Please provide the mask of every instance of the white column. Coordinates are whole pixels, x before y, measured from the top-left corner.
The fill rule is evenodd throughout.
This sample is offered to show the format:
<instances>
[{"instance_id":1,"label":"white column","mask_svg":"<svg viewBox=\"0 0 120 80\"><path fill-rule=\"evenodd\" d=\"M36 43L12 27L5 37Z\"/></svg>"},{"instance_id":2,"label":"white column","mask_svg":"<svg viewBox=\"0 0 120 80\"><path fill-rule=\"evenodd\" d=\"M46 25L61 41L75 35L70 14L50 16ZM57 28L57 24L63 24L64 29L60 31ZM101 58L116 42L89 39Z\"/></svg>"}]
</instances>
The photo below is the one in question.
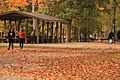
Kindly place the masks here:
<instances>
[{"instance_id":1,"label":"white column","mask_svg":"<svg viewBox=\"0 0 120 80\"><path fill-rule=\"evenodd\" d=\"M35 34L37 37L37 43L39 43L39 28L38 23L38 19L37 19L33 17L33 30L35 30ZM35 11L35 2L32 2L32 13L36 12Z\"/></svg>"},{"instance_id":2,"label":"white column","mask_svg":"<svg viewBox=\"0 0 120 80\"><path fill-rule=\"evenodd\" d=\"M36 2L32 2L32 13L36 12L35 11L35 5L34 7L35 3ZM34 17L33 18L33 30L35 30L35 25L36 27L35 23L36 25L36 21Z\"/></svg>"}]
</instances>

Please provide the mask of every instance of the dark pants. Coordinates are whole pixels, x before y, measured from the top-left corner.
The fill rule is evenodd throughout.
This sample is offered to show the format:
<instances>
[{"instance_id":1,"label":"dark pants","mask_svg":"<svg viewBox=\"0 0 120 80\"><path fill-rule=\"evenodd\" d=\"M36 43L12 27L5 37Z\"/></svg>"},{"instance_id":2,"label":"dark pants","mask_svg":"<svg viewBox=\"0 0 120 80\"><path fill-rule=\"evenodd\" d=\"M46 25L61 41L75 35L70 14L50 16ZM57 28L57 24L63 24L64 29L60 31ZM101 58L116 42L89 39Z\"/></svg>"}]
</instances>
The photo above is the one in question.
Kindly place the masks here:
<instances>
[{"instance_id":1,"label":"dark pants","mask_svg":"<svg viewBox=\"0 0 120 80\"><path fill-rule=\"evenodd\" d=\"M24 45L25 39L24 38L20 38L20 48L23 48L23 43Z\"/></svg>"},{"instance_id":2,"label":"dark pants","mask_svg":"<svg viewBox=\"0 0 120 80\"><path fill-rule=\"evenodd\" d=\"M32 36L30 37L31 41L30 39L31 43L35 43L35 36Z\"/></svg>"},{"instance_id":3,"label":"dark pants","mask_svg":"<svg viewBox=\"0 0 120 80\"><path fill-rule=\"evenodd\" d=\"M9 39L9 48L7 49L10 49L11 44L12 46L12 50L14 47L13 42L15 41L13 39Z\"/></svg>"}]
</instances>

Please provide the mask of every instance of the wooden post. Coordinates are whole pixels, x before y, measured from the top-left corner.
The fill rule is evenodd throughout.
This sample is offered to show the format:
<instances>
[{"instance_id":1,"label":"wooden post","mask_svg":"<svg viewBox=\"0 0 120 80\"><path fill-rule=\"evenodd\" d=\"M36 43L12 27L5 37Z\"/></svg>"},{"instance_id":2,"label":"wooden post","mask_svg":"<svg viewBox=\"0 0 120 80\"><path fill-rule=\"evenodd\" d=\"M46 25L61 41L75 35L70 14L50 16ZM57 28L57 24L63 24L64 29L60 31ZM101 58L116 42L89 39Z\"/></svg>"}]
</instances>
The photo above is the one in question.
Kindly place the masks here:
<instances>
[{"instance_id":1,"label":"wooden post","mask_svg":"<svg viewBox=\"0 0 120 80\"><path fill-rule=\"evenodd\" d=\"M6 20L4 20L4 36L6 36Z\"/></svg>"},{"instance_id":2,"label":"wooden post","mask_svg":"<svg viewBox=\"0 0 120 80\"><path fill-rule=\"evenodd\" d=\"M37 39L37 43L39 43L39 19L37 19L36 27L36 31Z\"/></svg>"},{"instance_id":3,"label":"wooden post","mask_svg":"<svg viewBox=\"0 0 120 80\"><path fill-rule=\"evenodd\" d=\"M28 41L27 37L28 39L27 35L28 37L28 19L26 19L26 24L25 28L26 36L26 42L25 40L26 44Z\"/></svg>"},{"instance_id":4,"label":"wooden post","mask_svg":"<svg viewBox=\"0 0 120 80\"><path fill-rule=\"evenodd\" d=\"M26 19L26 37L28 34L28 19Z\"/></svg>"},{"instance_id":5,"label":"wooden post","mask_svg":"<svg viewBox=\"0 0 120 80\"><path fill-rule=\"evenodd\" d=\"M12 27L12 23L11 20L9 20L9 24L10 26L9 31Z\"/></svg>"},{"instance_id":6,"label":"wooden post","mask_svg":"<svg viewBox=\"0 0 120 80\"><path fill-rule=\"evenodd\" d=\"M49 41L49 22L47 22L47 44Z\"/></svg>"},{"instance_id":7,"label":"wooden post","mask_svg":"<svg viewBox=\"0 0 120 80\"><path fill-rule=\"evenodd\" d=\"M78 35L79 39L78 37L80 43L81 41L81 29L80 26L78 32L79 30Z\"/></svg>"},{"instance_id":8,"label":"wooden post","mask_svg":"<svg viewBox=\"0 0 120 80\"><path fill-rule=\"evenodd\" d=\"M63 33L62 31L63 35L63 42L65 42L64 37L64 27L63 29Z\"/></svg>"},{"instance_id":9,"label":"wooden post","mask_svg":"<svg viewBox=\"0 0 120 80\"><path fill-rule=\"evenodd\" d=\"M42 42L44 42L44 21L42 21Z\"/></svg>"},{"instance_id":10,"label":"wooden post","mask_svg":"<svg viewBox=\"0 0 120 80\"><path fill-rule=\"evenodd\" d=\"M51 38L52 44L54 41L53 34L53 30L54 22L52 22L51 29Z\"/></svg>"},{"instance_id":11,"label":"wooden post","mask_svg":"<svg viewBox=\"0 0 120 80\"><path fill-rule=\"evenodd\" d=\"M77 42L79 42L79 28L77 28Z\"/></svg>"},{"instance_id":12,"label":"wooden post","mask_svg":"<svg viewBox=\"0 0 120 80\"><path fill-rule=\"evenodd\" d=\"M17 26L16 28L17 23L15 19L14 23L13 28L14 26L15 35L16 33L16 31L17 29L16 30ZM14 42L18 42L17 41L15 38ZM16 38L16 34L15 37Z\"/></svg>"},{"instance_id":13,"label":"wooden post","mask_svg":"<svg viewBox=\"0 0 120 80\"><path fill-rule=\"evenodd\" d=\"M55 31L56 32L55 39L56 41L54 42L58 42L58 22L56 22L56 26Z\"/></svg>"},{"instance_id":14,"label":"wooden post","mask_svg":"<svg viewBox=\"0 0 120 80\"><path fill-rule=\"evenodd\" d=\"M15 29L15 32L17 27L16 26L17 23L15 19L14 31Z\"/></svg>"},{"instance_id":15,"label":"wooden post","mask_svg":"<svg viewBox=\"0 0 120 80\"><path fill-rule=\"evenodd\" d=\"M21 25L21 19L19 19L18 22L18 33L20 31Z\"/></svg>"},{"instance_id":16,"label":"wooden post","mask_svg":"<svg viewBox=\"0 0 120 80\"><path fill-rule=\"evenodd\" d=\"M62 41L62 23L60 23L60 44Z\"/></svg>"},{"instance_id":17,"label":"wooden post","mask_svg":"<svg viewBox=\"0 0 120 80\"><path fill-rule=\"evenodd\" d=\"M71 42L71 23L67 25L67 42Z\"/></svg>"},{"instance_id":18,"label":"wooden post","mask_svg":"<svg viewBox=\"0 0 120 80\"><path fill-rule=\"evenodd\" d=\"M36 23L37 25L37 21L34 17L33 20L33 30L36 30L36 25L37 27Z\"/></svg>"}]
</instances>

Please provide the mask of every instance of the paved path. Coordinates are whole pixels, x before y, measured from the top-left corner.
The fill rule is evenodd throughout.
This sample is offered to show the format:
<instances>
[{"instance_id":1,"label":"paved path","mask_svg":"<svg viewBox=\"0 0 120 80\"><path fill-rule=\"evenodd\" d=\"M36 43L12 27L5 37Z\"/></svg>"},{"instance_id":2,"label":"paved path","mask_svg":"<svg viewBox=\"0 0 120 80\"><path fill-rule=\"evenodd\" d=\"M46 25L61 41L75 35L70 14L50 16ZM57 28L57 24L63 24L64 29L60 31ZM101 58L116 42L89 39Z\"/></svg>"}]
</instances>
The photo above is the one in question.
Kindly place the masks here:
<instances>
[{"instance_id":1,"label":"paved path","mask_svg":"<svg viewBox=\"0 0 120 80\"><path fill-rule=\"evenodd\" d=\"M116 43L112 44L108 43L100 43L86 42L87 43L83 42L74 42L72 43L53 43L47 44L49 43L45 44L47 43L43 44L42 43L40 44L24 44L26 47L26 49L35 49L44 48L42 49L47 48L68 48L81 49L120 49L120 44ZM0 46L8 46L8 43L0 43ZM18 50L19 48L19 44L17 43L13 44L15 45L15 48L16 46Z\"/></svg>"},{"instance_id":2,"label":"paved path","mask_svg":"<svg viewBox=\"0 0 120 80\"><path fill-rule=\"evenodd\" d=\"M0 77L0 80L35 80L32 78L28 77L24 77L12 76L7 75Z\"/></svg>"}]
</instances>

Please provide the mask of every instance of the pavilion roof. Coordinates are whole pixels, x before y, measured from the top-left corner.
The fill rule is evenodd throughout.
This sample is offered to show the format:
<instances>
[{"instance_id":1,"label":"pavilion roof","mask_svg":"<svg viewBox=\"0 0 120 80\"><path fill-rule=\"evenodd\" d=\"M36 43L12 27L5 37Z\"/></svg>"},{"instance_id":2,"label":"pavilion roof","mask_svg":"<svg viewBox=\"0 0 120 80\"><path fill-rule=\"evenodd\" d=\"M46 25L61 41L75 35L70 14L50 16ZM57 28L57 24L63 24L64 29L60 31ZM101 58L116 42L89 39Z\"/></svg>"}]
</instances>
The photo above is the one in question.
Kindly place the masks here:
<instances>
[{"instance_id":1,"label":"pavilion roof","mask_svg":"<svg viewBox=\"0 0 120 80\"><path fill-rule=\"evenodd\" d=\"M45 21L53 22L57 22L68 23L66 20L57 18L55 17L43 14L35 13L30 12L18 11L10 11L2 13L0 15L0 20L16 20L23 19L34 18Z\"/></svg>"}]
</instances>

